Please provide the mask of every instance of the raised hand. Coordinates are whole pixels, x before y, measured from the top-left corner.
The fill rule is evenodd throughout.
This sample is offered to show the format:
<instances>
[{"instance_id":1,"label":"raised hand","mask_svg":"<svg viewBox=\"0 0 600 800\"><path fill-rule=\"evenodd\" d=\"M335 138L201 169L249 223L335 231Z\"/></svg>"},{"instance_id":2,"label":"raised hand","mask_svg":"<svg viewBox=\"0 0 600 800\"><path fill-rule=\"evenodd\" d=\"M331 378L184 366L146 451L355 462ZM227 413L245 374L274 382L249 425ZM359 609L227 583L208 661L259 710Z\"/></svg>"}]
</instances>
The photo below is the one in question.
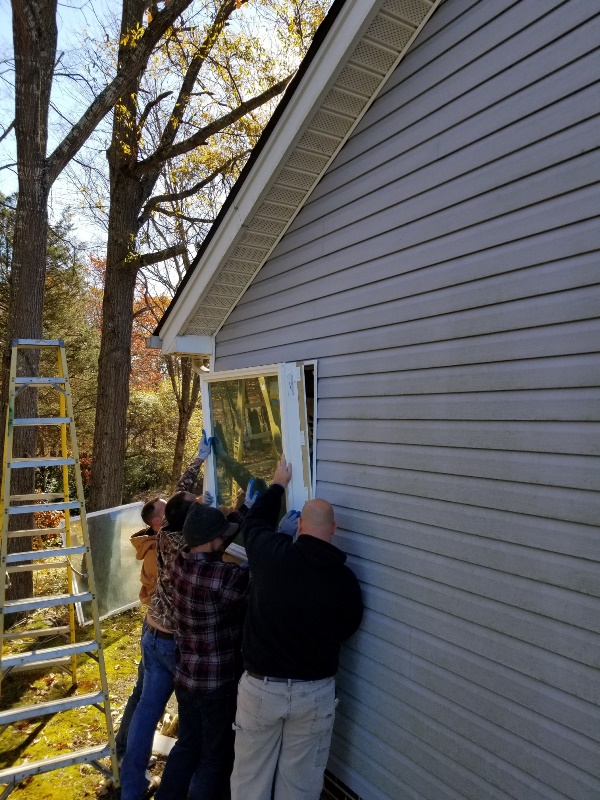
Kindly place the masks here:
<instances>
[{"instance_id":1,"label":"raised hand","mask_svg":"<svg viewBox=\"0 0 600 800\"><path fill-rule=\"evenodd\" d=\"M296 536L298 525L298 521L301 515L301 511L291 510L285 514L280 521L278 531L289 536Z\"/></svg>"},{"instance_id":2,"label":"raised hand","mask_svg":"<svg viewBox=\"0 0 600 800\"><path fill-rule=\"evenodd\" d=\"M202 436L199 443L198 450L197 458L202 459L203 461L207 458L211 451L211 445L212 439L207 439L206 433L204 429L202 429Z\"/></svg>"}]
</instances>

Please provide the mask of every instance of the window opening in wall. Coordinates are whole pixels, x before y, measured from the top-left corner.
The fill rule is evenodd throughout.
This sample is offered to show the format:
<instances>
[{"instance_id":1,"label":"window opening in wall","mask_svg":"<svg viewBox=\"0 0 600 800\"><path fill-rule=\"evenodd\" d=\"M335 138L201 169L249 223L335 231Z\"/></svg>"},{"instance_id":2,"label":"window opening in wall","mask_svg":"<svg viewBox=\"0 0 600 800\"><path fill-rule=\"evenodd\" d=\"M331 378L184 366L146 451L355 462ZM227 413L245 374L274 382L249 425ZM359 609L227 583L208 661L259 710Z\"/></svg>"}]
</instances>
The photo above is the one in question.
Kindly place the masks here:
<instances>
[{"instance_id":1,"label":"window opening in wall","mask_svg":"<svg viewBox=\"0 0 600 800\"><path fill-rule=\"evenodd\" d=\"M202 375L202 397L205 427L217 440L205 468L205 481L209 489L216 494L218 504L227 508L234 507L240 491L245 491L250 478L254 476L259 491L265 489L272 477L282 452L292 464L293 476L287 492L287 506L299 509L312 494L312 473L314 414L314 364L280 364L267 367ZM284 498L281 513L285 513L287 507ZM306 384L310 387L305 395Z\"/></svg>"},{"instance_id":2,"label":"window opening in wall","mask_svg":"<svg viewBox=\"0 0 600 800\"><path fill-rule=\"evenodd\" d=\"M315 386L315 363L303 364L304 392L305 403L306 425L308 441L308 463L310 474L310 484L312 488L312 494L314 494L315 458L315 450L314 446L315 436L315 413L316 409Z\"/></svg>"}]
</instances>

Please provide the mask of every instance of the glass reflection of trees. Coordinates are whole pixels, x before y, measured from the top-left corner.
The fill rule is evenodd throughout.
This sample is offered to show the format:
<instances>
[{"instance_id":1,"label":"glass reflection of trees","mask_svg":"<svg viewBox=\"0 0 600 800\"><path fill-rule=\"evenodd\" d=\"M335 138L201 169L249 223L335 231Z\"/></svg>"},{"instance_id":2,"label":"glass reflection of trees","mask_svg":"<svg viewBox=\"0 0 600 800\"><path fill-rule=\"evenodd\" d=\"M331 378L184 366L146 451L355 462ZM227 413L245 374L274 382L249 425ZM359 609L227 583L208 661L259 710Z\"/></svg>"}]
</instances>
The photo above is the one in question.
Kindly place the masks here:
<instances>
[{"instance_id":1,"label":"glass reflection of trees","mask_svg":"<svg viewBox=\"0 0 600 800\"><path fill-rule=\"evenodd\" d=\"M215 448L217 467L216 482L218 504L229 506L234 504L238 488L245 490L250 477L260 478L269 483L282 452L281 421L278 376L260 376L251 378L211 382L210 391L212 417L214 432L221 444Z\"/></svg>"}]
</instances>

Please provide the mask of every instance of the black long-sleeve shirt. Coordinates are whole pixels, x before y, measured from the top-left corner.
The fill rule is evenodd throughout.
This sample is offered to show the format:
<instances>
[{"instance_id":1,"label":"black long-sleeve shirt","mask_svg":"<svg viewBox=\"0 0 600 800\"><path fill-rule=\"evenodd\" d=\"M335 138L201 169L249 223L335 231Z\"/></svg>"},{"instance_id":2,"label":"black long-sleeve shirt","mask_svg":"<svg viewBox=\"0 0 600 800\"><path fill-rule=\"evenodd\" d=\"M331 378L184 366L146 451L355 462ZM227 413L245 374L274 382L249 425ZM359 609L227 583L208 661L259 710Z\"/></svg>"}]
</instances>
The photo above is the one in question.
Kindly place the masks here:
<instances>
[{"instance_id":1,"label":"black long-sleeve shirt","mask_svg":"<svg viewBox=\"0 0 600 800\"><path fill-rule=\"evenodd\" d=\"M345 564L346 555L332 544L306 534L300 536L294 543L289 536L275 532L284 488L275 483L256 502L249 512L243 527L245 545L252 577L248 610L243 635L244 669L264 676L308 680L317 680L336 675L338 664L340 643L354 633L360 624L363 610L360 588L355 575Z\"/></svg>"}]
</instances>

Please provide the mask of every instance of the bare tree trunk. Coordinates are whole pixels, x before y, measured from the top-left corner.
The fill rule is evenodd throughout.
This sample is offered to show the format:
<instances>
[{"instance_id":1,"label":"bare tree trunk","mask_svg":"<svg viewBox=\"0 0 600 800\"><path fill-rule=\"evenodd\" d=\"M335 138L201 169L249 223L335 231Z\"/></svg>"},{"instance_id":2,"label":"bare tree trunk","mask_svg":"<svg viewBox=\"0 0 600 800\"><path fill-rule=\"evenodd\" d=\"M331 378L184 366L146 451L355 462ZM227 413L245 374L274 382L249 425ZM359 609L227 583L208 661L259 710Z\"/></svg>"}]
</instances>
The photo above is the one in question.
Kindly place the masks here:
<instances>
[{"instance_id":1,"label":"bare tree trunk","mask_svg":"<svg viewBox=\"0 0 600 800\"><path fill-rule=\"evenodd\" d=\"M112 139L107 155L109 164L111 201L109 213L106 269L103 302L102 335L98 369L98 389L93 449L91 490L88 506L91 511L120 505L122 496L126 438L127 411L129 400L129 380L131 368L131 340L133 321L133 305L138 264L135 258L135 241L138 230L138 219L143 201L139 180L131 175L131 166L135 164L138 150L135 97L139 80L129 94L120 99L114 111ZM119 55L121 64L128 56L127 33L142 24L146 1L142 0L124 0Z\"/></svg>"},{"instance_id":2,"label":"bare tree trunk","mask_svg":"<svg viewBox=\"0 0 600 800\"><path fill-rule=\"evenodd\" d=\"M13 0L13 23L16 103L15 120L19 190L16 212L11 271L10 306L8 346L3 355L3 370L1 411L4 424L8 399L8 373L10 366L10 343L13 338L42 338L42 318L47 249L47 204L49 188L45 162L47 141L49 101L55 60L57 36L56 19L56 0ZM33 427L16 427L12 457L34 456L36 451L37 429ZM12 575L8 598L29 597L32 593L32 573L17 573ZM32 417L37 415L37 396L34 390L28 388L17 397L16 416ZM12 494L32 493L34 489L34 470L21 469L14 472L11 487ZM39 358L36 351L25 351L19 365L20 375L38 375ZM28 529L34 527L31 516L11 517L11 529ZM9 539L9 553L31 548L31 539Z\"/></svg>"},{"instance_id":3,"label":"bare tree trunk","mask_svg":"<svg viewBox=\"0 0 600 800\"><path fill-rule=\"evenodd\" d=\"M171 476L171 491L175 490L176 485L183 471L183 463L184 453L191 417L198 401L200 384L199 375L192 369L192 358L183 356L180 360L180 384L178 388L175 378L175 371L172 357L168 357L167 364L169 374L178 405L178 427Z\"/></svg>"},{"instance_id":4,"label":"bare tree trunk","mask_svg":"<svg viewBox=\"0 0 600 800\"><path fill-rule=\"evenodd\" d=\"M187 435L189 427L189 419L180 413L178 419L178 426L170 482L170 492L174 492L178 481L182 474L183 470L183 461L185 445L187 439Z\"/></svg>"},{"instance_id":5,"label":"bare tree trunk","mask_svg":"<svg viewBox=\"0 0 600 800\"><path fill-rule=\"evenodd\" d=\"M98 367L98 388L92 464L93 477L88 507L92 511L119 505L121 501L125 452L127 411L129 400L129 381L131 366L132 311L136 276L136 270L123 264L120 269L107 270L103 303L103 332ZM109 259L115 257L112 253L113 248L109 245Z\"/></svg>"},{"instance_id":6,"label":"bare tree trunk","mask_svg":"<svg viewBox=\"0 0 600 800\"><path fill-rule=\"evenodd\" d=\"M129 381L131 369L131 347L134 295L138 266L132 263L132 247L137 231L137 217L142 204L139 198L139 184L116 166L121 161L112 148L109 158L115 158L111 168L112 185L103 308L102 338L98 367L98 388L92 462L92 477L89 508L93 511L121 504L126 440L127 409L129 402Z\"/></svg>"}]
</instances>

